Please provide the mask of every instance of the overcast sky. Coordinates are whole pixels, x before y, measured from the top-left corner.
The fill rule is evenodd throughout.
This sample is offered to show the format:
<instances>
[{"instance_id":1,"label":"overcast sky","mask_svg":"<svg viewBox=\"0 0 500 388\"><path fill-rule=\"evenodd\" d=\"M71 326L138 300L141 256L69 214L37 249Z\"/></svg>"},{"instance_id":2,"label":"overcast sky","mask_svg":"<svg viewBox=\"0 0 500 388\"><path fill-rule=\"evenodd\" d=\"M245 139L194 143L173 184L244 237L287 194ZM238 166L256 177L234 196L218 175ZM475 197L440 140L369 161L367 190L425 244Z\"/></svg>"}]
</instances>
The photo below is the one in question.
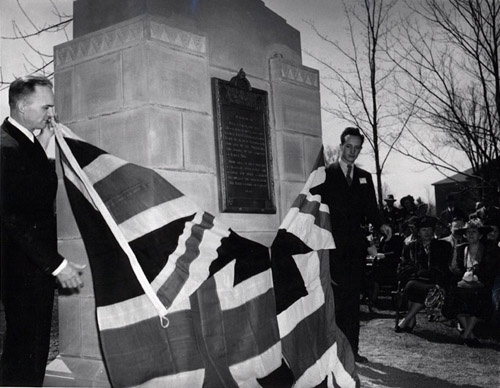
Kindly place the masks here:
<instances>
[{"instance_id":1,"label":"overcast sky","mask_svg":"<svg viewBox=\"0 0 500 388\"><path fill-rule=\"evenodd\" d=\"M344 19L342 11L342 4L340 0L264 0L265 5L287 20L288 24L300 31L303 50L321 53L327 53L332 50L321 41L305 21L311 21L323 32L340 40L345 39ZM386 166L383 179L385 183L391 190L385 194L394 194L397 199L411 193L415 198L420 196L425 202L434 202L434 190L431 184L444 178L440 173L427 166L418 164L400 156L393 154ZM18 41L0 40L0 64L5 78L11 79L13 74L18 75L23 74L23 66L26 62L25 55L32 60L37 60L31 50L22 42ZM1 36L13 36L12 21L17 20L27 31L31 31L29 24L19 11L15 0L0 0L1 7L0 16ZM20 0L36 23L43 21L56 21L50 0ZM346 124L323 111L322 115L323 139L325 144L338 145L340 133ZM66 38L62 33L56 34L46 34L32 43L38 47L43 47L42 51L50 55L54 45L64 42ZM52 0L61 12L71 14L73 0ZM2 119L8 115L8 106L6 89L0 93L0 112ZM369 154L366 150L359 159L360 164L366 169L374 172L374 164ZM313 68L318 68L318 64L307 54L303 54L303 64ZM465 157L455 156L457 165L461 168L468 168ZM322 102L325 103L326 94L322 93Z\"/></svg>"}]
</instances>

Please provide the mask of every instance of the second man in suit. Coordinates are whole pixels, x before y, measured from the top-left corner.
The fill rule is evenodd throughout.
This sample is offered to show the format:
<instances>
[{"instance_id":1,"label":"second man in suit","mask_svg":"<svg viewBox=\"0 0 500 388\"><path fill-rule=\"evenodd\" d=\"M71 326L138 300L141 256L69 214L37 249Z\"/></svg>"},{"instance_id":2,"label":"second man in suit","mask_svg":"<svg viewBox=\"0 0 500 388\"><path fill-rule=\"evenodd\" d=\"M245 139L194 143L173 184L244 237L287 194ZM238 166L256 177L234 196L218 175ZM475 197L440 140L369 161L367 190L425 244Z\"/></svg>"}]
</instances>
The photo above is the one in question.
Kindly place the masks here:
<instances>
[{"instance_id":1,"label":"second man in suit","mask_svg":"<svg viewBox=\"0 0 500 388\"><path fill-rule=\"evenodd\" d=\"M336 248L330 251L330 269L334 293L336 320L337 324L346 336L353 350L356 362L365 362L368 360L359 354L360 306L360 297L368 245L366 229L362 227L370 223L377 229L381 226L382 220L377 205L373 181L370 173L354 165L363 145L364 137L358 128L348 127L341 133L340 156L339 160L327 168L325 185L324 200L329 205L332 230Z\"/></svg>"}]
</instances>

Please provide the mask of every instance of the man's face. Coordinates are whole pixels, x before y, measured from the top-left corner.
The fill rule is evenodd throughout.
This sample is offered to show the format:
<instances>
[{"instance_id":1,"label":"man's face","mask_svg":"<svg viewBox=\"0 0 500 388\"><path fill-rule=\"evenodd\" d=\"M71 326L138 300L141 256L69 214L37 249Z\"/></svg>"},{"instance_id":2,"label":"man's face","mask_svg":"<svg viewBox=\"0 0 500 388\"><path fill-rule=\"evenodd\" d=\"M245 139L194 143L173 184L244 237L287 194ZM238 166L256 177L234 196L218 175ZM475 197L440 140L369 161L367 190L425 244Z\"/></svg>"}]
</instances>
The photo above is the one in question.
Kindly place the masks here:
<instances>
[{"instance_id":1,"label":"man's face","mask_svg":"<svg viewBox=\"0 0 500 388\"><path fill-rule=\"evenodd\" d=\"M44 86L35 86L35 90L36 91L19 102L18 107L22 121L21 124L31 131L38 129L43 129L47 124L48 119L53 115L54 99L54 95L51 88Z\"/></svg>"},{"instance_id":2,"label":"man's face","mask_svg":"<svg viewBox=\"0 0 500 388\"><path fill-rule=\"evenodd\" d=\"M494 241L498 241L500 233L498 226L494 225L491 226L492 230L487 234L487 239L490 240Z\"/></svg>"},{"instance_id":3,"label":"man's face","mask_svg":"<svg viewBox=\"0 0 500 388\"><path fill-rule=\"evenodd\" d=\"M420 227L418 231L418 234L420 238L424 241L428 241L433 238L434 233L434 229L431 227Z\"/></svg>"},{"instance_id":4,"label":"man's face","mask_svg":"<svg viewBox=\"0 0 500 388\"><path fill-rule=\"evenodd\" d=\"M350 164L354 163L358 156L362 148L362 142L361 138L357 136L347 135L344 143L340 145L341 158L345 163Z\"/></svg>"}]
</instances>

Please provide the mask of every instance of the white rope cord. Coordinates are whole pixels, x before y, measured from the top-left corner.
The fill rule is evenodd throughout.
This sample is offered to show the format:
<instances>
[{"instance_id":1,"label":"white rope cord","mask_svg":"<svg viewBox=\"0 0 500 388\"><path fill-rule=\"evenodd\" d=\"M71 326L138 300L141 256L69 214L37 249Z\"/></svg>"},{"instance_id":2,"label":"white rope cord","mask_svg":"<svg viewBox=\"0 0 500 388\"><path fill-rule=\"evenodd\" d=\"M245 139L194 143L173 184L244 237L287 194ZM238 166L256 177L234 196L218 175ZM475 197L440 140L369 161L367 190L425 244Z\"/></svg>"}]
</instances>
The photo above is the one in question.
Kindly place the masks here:
<instances>
[{"instance_id":1,"label":"white rope cord","mask_svg":"<svg viewBox=\"0 0 500 388\"><path fill-rule=\"evenodd\" d=\"M149 299L157 311L160 318L162 327L168 327L168 319L166 318L167 310L158 297L155 291L150 284L138 262L137 258L131 248L119 227L113 218L105 204L95 189L92 183L81 168L71 151L63 136L63 132L67 134L72 134L72 131L64 125L57 123L54 129L57 142L60 148L74 172L83 183L91 198L115 237L120 246L126 254L137 278L146 295Z\"/></svg>"}]
</instances>

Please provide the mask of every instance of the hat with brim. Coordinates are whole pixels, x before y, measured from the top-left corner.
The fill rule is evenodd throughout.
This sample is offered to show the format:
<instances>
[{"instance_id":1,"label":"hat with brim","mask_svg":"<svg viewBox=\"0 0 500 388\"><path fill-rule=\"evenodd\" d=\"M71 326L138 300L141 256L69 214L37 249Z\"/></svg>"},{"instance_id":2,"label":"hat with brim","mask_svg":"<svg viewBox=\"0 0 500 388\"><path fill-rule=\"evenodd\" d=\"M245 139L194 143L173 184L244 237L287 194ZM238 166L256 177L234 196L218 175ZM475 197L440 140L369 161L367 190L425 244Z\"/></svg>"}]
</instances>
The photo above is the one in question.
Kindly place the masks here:
<instances>
[{"instance_id":1,"label":"hat with brim","mask_svg":"<svg viewBox=\"0 0 500 388\"><path fill-rule=\"evenodd\" d=\"M464 234L470 229L476 229L478 230L480 234L484 235L492 231L493 229L492 227L488 226L484 226L481 221L477 219L473 219L473 220L468 221L463 228L457 229L456 233Z\"/></svg>"},{"instance_id":2,"label":"hat with brim","mask_svg":"<svg viewBox=\"0 0 500 388\"><path fill-rule=\"evenodd\" d=\"M414 197L410 195L408 195L400 199L400 203L402 206L405 201L410 201L413 205L414 203Z\"/></svg>"},{"instance_id":3,"label":"hat with brim","mask_svg":"<svg viewBox=\"0 0 500 388\"><path fill-rule=\"evenodd\" d=\"M387 196L388 197L383 200L386 202L396 202L396 200L392 194L390 194Z\"/></svg>"}]
</instances>

